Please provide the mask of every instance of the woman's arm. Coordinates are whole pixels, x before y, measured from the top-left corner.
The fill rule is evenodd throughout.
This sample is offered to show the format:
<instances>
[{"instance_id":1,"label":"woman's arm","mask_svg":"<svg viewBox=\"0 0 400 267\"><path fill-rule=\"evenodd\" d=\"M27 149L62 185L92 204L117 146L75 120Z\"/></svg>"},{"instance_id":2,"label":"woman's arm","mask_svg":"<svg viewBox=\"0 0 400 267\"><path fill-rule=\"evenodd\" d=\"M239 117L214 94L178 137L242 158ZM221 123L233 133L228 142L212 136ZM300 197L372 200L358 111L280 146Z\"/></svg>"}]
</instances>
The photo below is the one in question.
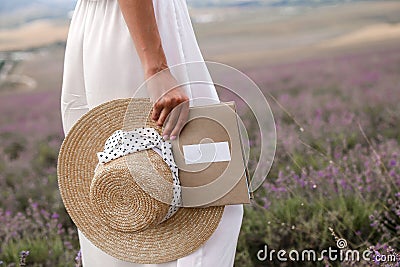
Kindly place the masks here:
<instances>
[{"instance_id":1,"label":"woman's arm","mask_svg":"<svg viewBox=\"0 0 400 267\"><path fill-rule=\"evenodd\" d=\"M157 80L147 84L147 90L154 103L152 119L156 121L159 126L163 125L168 115L170 116L164 127L163 137L167 140L170 135L172 140L176 138L187 119L188 113L188 98L182 87L176 87L176 82L174 78L167 69L168 67L156 21L153 4L152 0L118 0L120 8L134 43L144 71L145 79L163 70L162 75L157 75Z\"/></svg>"}]
</instances>

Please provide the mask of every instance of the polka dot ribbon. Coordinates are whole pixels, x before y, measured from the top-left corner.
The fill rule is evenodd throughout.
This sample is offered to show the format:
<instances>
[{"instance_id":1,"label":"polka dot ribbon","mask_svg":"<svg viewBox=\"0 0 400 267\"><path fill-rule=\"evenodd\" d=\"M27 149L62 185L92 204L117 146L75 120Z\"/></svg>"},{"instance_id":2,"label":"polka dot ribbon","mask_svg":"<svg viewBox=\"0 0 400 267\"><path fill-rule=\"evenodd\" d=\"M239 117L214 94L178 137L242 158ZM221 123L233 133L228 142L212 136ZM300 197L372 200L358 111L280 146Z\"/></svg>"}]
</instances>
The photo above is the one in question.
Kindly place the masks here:
<instances>
[{"instance_id":1,"label":"polka dot ribbon","mask_svg":"<svg viewBox=\"0 0 400 267\"><path fill-rule=\"evenodd\" d=\"M138 128L131 131L127 131L117 130L108 138L105 144L103 152L98 152L97 156L100 164L105 163L128 154L148 149L152 149L162 156L163 159L172 171L173 179L173 199L170 205L168 212L162 221L162 222L173 216L179 208L181 204L181 188L178 173L178 168L174 160L172 152L172 146L170 141L164 141L160 134L153 128L149 128L141 127L143 128Z\"/></svg>"}]
</instances>

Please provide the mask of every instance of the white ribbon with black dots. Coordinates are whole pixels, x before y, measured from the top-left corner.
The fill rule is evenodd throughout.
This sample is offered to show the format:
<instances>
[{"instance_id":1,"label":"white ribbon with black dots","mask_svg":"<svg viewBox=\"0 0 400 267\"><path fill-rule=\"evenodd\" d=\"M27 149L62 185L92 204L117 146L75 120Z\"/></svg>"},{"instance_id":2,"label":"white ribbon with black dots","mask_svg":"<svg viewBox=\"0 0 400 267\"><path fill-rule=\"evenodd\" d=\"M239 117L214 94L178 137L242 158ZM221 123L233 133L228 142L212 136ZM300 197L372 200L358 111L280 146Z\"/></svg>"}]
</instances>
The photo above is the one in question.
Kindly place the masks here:
<instances>
[{"instance_id":1,"label":"white ribbon with black dots","mask_svg":"<svg viewBox=\"0 0 400 267\"><path fill-rule=\"evenodd\" d=\"M181 188L178 173L178 168L174 160L172 152L172 146L170 141L165 141L157 131L153 128L143 128L138 128L131 131L127 131L117 130L108 138L105 144L103 152L98 152L97 156L100 164L105 163L128 154L148 149L152 149L162 156L163 159L172 171L173 179L173 198L168 213L162 221L164 221L171 217L175 214L181 204Z\"/></svg>"}]
</instances>

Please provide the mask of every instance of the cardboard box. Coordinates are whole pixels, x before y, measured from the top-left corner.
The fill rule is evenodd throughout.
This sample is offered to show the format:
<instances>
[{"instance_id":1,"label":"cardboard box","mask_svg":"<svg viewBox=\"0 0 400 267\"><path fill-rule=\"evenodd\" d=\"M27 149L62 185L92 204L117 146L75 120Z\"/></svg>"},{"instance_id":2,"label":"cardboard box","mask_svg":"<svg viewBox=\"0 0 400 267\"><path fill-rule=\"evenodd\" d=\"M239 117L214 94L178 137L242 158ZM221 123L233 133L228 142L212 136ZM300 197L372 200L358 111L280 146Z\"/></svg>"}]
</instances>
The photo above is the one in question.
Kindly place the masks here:
<instances>
[{"instance_id":1,"label":"cardboard box","mask_svg":"<svg viewBox=\"0 0 400 267\"><path fill-rule=\"evenodd\" d=\"M234 101L216 104L190 107L188 122L185 125L177 139L172 142L172 146L174 157L179 169L179 178L183 187L182 192L183 207L202 207L235 204L249 204L253 196L251 192L248 170L245 161Z\"/></svg>"}]
</instances>

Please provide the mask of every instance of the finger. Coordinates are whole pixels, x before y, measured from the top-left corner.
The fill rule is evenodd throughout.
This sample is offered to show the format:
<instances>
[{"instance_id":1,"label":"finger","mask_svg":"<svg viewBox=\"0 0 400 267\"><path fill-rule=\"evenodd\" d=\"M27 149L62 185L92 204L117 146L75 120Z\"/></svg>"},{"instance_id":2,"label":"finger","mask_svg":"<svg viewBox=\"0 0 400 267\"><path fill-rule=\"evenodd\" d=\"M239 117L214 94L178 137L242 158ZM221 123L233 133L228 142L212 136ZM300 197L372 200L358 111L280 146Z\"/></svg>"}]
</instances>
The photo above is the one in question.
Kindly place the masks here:
<instances>
[{"instance_id":1,"label":"finger","mask_svg":"<svg viewBox=\"0 0 400 267\"><path fill-rule=\"evenodd\" d=\"M162 110L166 107L167 107L170 109L171 106L174 106L174 100L169 98L165 97L165 93L159 97L154 105L154 109L153 107L154 112L152 118L154 121L158 121L160 118ZM163 122L165 119L164 117ZM168 115L168 114L169 113L165 114Z\"/></svg>"},{"instance_id":2,"label":"finger","mask_svg":"<svg viewBox=\"0 0 400 267\"><path fill-rule=\"evenodd\" d=\"M185 102L180 104L181 107L179 115L179 118L178 118L174 128L170 135L172 140L176 139L182 129L186 123L188 118L189 112L189 102L187 101Z\"/></svg>"},{"instance_id":3,"label":"finger","mask_svg":"<svg viewBox=\"0 0 400 267\"><path fill-rule=\"evenodd\" d=\"M179 117L180 113L181 106L176 106L170 113L167 118L166 121L165 127L163 132L163 136L168 135L168 137L171 133Z\"/></svg>"},{"instance_id":4,"label":"finger","mask_svg":"<svg viewBox=\"0 0 400 267\"><path fill-rule=\"evenodd\" d=\"M161 112L163 108L163 107L160 102L156 102L153 107L153 109L151 117L154 121L157 121L159 118Z\"/></svg>"},{"instance_id":5,"label":"finger","mask_svg":"<svg viewBox=\"0 0 400 267\"><path fill-rule=\"evenodd\" d=\"M169 106L165 106L162 110L159 117L157 121L157 125L160 126L162 126L164 124L165 120L169 113L170 113L171 109Z\"/></svg>"}]
</instances>

